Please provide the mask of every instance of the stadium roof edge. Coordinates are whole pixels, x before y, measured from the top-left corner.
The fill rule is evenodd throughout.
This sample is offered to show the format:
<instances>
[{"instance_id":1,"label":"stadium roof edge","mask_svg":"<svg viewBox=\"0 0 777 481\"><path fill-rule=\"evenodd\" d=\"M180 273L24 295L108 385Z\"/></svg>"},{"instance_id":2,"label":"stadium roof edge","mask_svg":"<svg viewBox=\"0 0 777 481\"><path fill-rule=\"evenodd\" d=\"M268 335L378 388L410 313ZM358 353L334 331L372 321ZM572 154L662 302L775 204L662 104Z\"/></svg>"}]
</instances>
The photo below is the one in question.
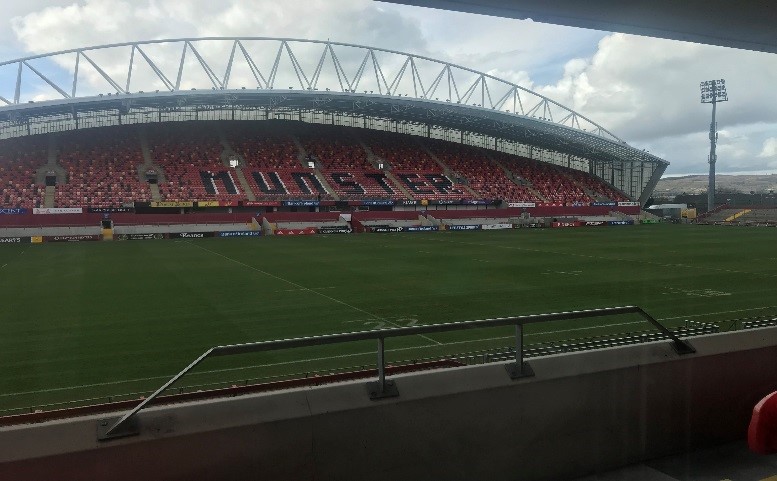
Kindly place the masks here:
<instances>
[{"instance_id":1,"label":"stadium roof edge","mask_svg":"<svg viewBox=\"0 0 777 481\"><path fill-rule=\"evenodd\" d=\"M183 107L201 108L206 111L217 108L230 109L281 109L285 108L349 113L447 127L512 140L571 155L603 161L621 160L650 162L668 166L668 161L630 146L626 143L544 120L477 106L452 103L438 100L347 92L284 90L204 90L150 92L115 95L100 95L15 105L0 109L0 123L5 112L12 118L62 115L75 116L90 111L141 109L156 109L174 111Z\"/></svg>"},{"instance_id":2,"label":"stadium roof edge","mask_svg":"<svg viewBox=\"0 0 777 481\"><path fill-rule=\"evenodd\" d=\"M326 46L320 61L326 60L327 47L332 54L332 60L341 71L350 87L345 71L331 48L335 46L362 49L368 53L379 52L402 56L411 61L422 60L443 66L440 76L447 69L449 86L451 70L466 72L476 75L478 79L464 94L469 99L474 91L477 83L481 81L483 91L487 90L486 79L508 86L517 91L540 99L540 103L529 110L539 114L539 107L543 108L543 115L548 111L548 104L557 107L567 114L560 122L569 121L572 126L582 120L595 127L601 135L611 137L616 140L621 141L616 135L587 117L567 107L552 99L521 86L489 74L456 64L425 56L412 54L389 49L339 42L280 37L186 37L180 38L116 43L70 49L24 57L0 62L0 67L15 64L19 65L13 102L0 97L0 113L11 105L19 104L23 78L22 73L26 68L59 92L65 98L76 97L78 78L78 62L82 57L92 65L116 89L117 93L125 93L122 88L105 73L93 59L85 56L86 52L124 47L132 47L132 54L130 58L126 84L128 92L130 83L135 51L144 45L163 44L182 44L181 61L175 88L170 88L171 91L179 91L187 47L195 54L203 68L212 71L209 66L192 45L192 42L219 42L230 41L234 42L222 88L226 86L235 52L235 47L239 45L248 60L249 55L241 42L280 42L279 57L285 47L289 54L298 79L301 73L304 78L308 79L292 51L290 43L317 44ZM65 84L59 85L27 62L32 60L55 57L68 54L76 54L74 65L70 70L73 75L72 95L68 95ZM384 76L383 80L388 90L403 76L407 66L407 61L390 87ZM419 66L412 62L411 69L415 86L416 74L420 82ZM364 61L352 81L358 84L364 69ZM379 71L382 77L383 73L378 61L373 54L372 59L376 66L376 78ZM433 95L440 83L439 78L434 81L435 89L429 88ZM501 106L505 106L504 97L496 102ZM276 71L278 64L277 58L271 76ZM146 54L140 53L150 64L151 61ZM487 91L493 108L497 108L490 97L491 93ZM429 91L424 91L420 97L426 98ZM219 84L217 77L213 87ZM306 89L300 78L301 87ZM154 71L159 70L153 64ZM214 81L215 74L210 80ZM310 80L307 87L310 89Z\"/></svg>"}]
</instances>

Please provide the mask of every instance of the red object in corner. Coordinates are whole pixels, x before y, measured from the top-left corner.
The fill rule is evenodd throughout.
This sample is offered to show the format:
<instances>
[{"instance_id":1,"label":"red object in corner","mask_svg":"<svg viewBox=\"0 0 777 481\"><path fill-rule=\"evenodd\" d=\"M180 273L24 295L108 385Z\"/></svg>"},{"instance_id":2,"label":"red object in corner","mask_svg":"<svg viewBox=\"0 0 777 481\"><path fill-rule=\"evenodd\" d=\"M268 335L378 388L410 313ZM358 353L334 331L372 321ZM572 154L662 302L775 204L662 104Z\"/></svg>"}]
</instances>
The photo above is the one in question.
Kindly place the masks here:
<instances>
[{"instance_id":1,"label":"red object in corner","mask_svg":"<svg viewBox=\"0 0 777 481\"><path fill-rule=\"evenodd\" d=\"M777 453L777 391L775 391L765 397L754 407L752 416L748 430L748 444L751 451L761 454L768 454Z\"/></svg>"}]
</instances>

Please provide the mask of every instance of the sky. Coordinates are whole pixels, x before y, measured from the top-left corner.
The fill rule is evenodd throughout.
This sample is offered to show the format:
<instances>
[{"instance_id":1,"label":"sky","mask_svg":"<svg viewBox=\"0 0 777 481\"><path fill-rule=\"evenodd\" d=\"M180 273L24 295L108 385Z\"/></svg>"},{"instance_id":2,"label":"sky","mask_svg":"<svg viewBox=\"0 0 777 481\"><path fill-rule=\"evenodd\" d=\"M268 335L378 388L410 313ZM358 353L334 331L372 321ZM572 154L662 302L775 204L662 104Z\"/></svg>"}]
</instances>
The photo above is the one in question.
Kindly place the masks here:
<instances>
[{"instance_id":1,"label":"sky","mask_svg":"<svg viewBox=\"0 0 777 481\"><path fill-rule=\"evenodd\" d=\"M635 147L646 150L671 162L666 175L701 174L708 170L710 106L699 102L699 81L725 77L730 101L718 104L718 173L777 173L777 88L777 55L682 42L454 12L362 0L111 0L9 0L0 19L0 61L72 48L127 41L206 36L258 36L304 38L359 44L423 55L483 71L538 92L589 117ZM72 78L72 60L61 58L50 65L36 64L54 79ZM11 98L16 71L0 66L0 96ZM115 79L126 75L126 60L111 65L112 57L95 58ZM24 93L39 101L56 97L44 83L29 83L37 91ZM101 89L99 76L84 74L86 88ZM161 49L154 54L175 64L175 54ZM345 56L344 63L356 61Z\"/></svg>"}]
</instances>

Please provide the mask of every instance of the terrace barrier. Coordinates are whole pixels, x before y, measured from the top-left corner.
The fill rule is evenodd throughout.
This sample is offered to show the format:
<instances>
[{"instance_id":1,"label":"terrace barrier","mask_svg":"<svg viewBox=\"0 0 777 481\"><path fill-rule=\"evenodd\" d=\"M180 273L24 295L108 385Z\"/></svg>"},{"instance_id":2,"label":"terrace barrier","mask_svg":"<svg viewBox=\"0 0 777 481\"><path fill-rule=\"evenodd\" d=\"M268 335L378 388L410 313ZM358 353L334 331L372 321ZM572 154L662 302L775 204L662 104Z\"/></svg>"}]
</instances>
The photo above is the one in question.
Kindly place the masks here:
<instances>
[{"instance_id":1,"label":"terrace barrier","mask_svg":"<svg viewBox=\"0 0 777 481\"><path fill-rule=\"evenodd\" d=\"M511 379L518 379L534 375L533 368L524 360L523 325L554 321L582 319L627 314L637 314L656 328L668 339L672 340L672 348L680 355L697 352L688 342L680 339L676 335L639 307L633 306L607 308L468 321L462 322L385 329L280 340L218 346L210 348L125 415L117 418L99 420L97 428L98 440L103 441L140 434L137 414L167 389L208 357L224 356L344 343L371 340L377 341L377 365L378 379L366 384L370 399L376 400L399 396L399 392L395 382L386 378L385 353L385 339L391 338L483 328L515 326L515 360L505 366Z\"/></svg>"}]
</instances>

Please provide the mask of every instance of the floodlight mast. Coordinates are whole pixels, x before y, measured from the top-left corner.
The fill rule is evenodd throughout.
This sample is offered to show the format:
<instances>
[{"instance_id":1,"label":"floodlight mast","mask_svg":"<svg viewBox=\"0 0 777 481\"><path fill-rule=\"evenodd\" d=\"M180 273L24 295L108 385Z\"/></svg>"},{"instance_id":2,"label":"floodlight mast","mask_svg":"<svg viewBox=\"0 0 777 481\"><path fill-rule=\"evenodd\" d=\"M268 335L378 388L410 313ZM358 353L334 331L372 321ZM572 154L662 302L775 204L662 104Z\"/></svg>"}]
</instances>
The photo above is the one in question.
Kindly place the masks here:
<instances>
[{"instance_id":1,"label":"floodlight mast","mask_svg":"<svg viewBox=\"0 0 777 481\"><path fill-rule=\"evenodd\" d=\"M715 208L715 174L716 152L716 143L718 137L716 119L716 104L719 102L728 101L727 93L724 79L705 81L700 83L701 95L701 103L712 103L712 117L709 132L710 145L709 164L710 164L708 190L708 212Z\"/></svg>"}]
</instances>

